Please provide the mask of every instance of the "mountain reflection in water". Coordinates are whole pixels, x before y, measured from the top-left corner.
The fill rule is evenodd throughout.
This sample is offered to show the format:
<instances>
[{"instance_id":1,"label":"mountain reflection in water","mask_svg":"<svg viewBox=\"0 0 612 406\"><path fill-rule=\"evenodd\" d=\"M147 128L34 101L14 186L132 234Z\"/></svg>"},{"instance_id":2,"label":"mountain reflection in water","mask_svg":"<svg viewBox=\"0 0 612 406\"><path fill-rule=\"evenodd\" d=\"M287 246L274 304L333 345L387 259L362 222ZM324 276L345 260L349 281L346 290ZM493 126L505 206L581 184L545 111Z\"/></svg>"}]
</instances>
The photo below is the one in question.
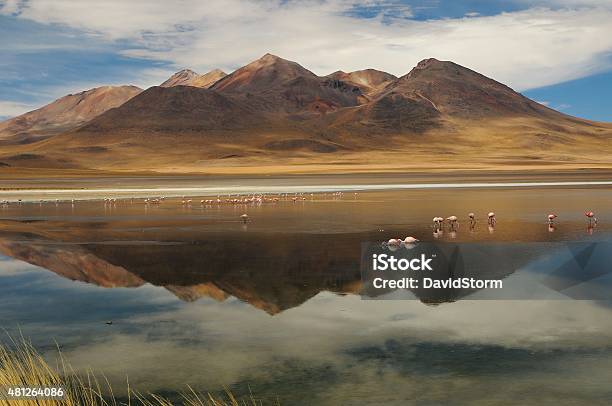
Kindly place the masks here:
<instances>
[{"instance_id":1,"label":"mountain reflection in water","mask_svg":"<svg viewBox=\"0 0 612 406\"><path fill-rule=\"evenodd\" d=\"M86 243L77 244L66 241L55 241L36 234L13 234L12 240L0 240L0 253L41 267L66 278L105 287L138 287L147 283L166 288L183 301L193 301L205 296L221 301L233 296L269 313L274 314L298 306L323 291L347 294L361 294L367 297L378 296L386 292L362 284L361 267L362 243L381 236L377 233L327 234L231 233L227 234L198 235L200 239L181 242L158 242L130 241ZM469 277L503 279L543 253L536 250L516 250L516 256L507 255L508 263L501 263L501 257L489 257L486 265L473 272L456 267L455 271ZM436 303L453 301L474 292L450 288L442 290L417 289L412 292L424 303ZM434 277L441 279L459 276L452 273L446 275L437 270Z\"/></svg>"}]
</instances>

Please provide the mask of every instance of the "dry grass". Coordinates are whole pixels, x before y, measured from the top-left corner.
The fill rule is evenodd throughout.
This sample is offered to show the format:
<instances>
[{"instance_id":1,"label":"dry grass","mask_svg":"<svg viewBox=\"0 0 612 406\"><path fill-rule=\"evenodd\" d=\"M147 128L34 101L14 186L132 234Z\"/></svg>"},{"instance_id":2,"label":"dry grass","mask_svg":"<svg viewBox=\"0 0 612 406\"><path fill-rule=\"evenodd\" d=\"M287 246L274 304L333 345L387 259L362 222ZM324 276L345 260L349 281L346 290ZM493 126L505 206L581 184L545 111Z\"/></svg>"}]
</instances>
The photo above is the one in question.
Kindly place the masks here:
<instances>
[{"instance_id":1,"label":"dry grass","mask_svg":"<svg viewBox=\"0 0 612 406\"><path fill-rule=\"evenodd\" d=\"M332 142L345 146L332 153L323 153L300 147L277 150L266 147L271 142L300 139L307 143L321 141L320 137L287 132L246 134L238 133L222 136L139 134L108 134L92 137L70 134L60 135L38 143L2 146L0 153L0 177L15 176L65 176L62 174L156 174L266 175L283 174L375 173L466 170L482 171L515 170L521 171L567 169L612 169L612 123L595 123L567 118L554 122L528 117L471 120L446 119L443 126L421 134L382 135L375 133L355 133L333 136Z\"/></svg>"},{"instance_id":2,"label":"dry grass","mask_svg":"<svg viewBox=\"0 0 612 406\"><path fill-rule=\"evenodd\" d=\"M209 393L199 393L189 387L179 396L183 399L178 403L170 401L153 393L142 393L131 387L127 381L125 391L128 399L120 400L114 395L113 388L104 375L101 380L91 371L81 374L77 373L64 358L58 348L57 367L52 367L46 361L28 341L22 338L18 341L9 337L9 345L0 344L0 405L47 406L120 406L124 405L133 406L172 406L178 404L190 406L259 406L263 404L251 395L245 399L237 399L227 388L224 395L220 397ZM65 389L65 397L61 400L44 399L20 400L7 400L3 389L9 386L16 387L61 387Z\"/></svg>"}]
</instances>

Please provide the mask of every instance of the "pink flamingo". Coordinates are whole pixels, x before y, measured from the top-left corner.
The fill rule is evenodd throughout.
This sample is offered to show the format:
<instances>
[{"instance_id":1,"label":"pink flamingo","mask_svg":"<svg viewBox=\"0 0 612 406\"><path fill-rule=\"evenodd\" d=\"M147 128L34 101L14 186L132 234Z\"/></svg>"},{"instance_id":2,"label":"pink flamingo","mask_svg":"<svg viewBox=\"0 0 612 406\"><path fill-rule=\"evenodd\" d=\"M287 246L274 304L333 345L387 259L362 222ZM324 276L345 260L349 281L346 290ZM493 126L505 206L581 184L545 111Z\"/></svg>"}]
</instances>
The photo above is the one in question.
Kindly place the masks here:
<instances>
[{"instance_id":1,"label":"pink flamingo","mask_svg":"<svg viewBox=\"0 0 612 406\"><path fill-rule=\"evenodd\" d=\"M393 238L388 240L387 245L392 246L399 246L401 244L402 240L398 238Z\"/></svg>"},{"instance_id":2,"label":"pink flamingo","mask_svg":"<svg viewBox=\"0 0 612 406\"><path fill-rule=\"evenodd\" d=\"M552 214L552 213L547 216L548 220L548 222L551 226L554 222L554 219L558 217L556 214Z\"/></svg>"},{"instance_id":3,"label":"pink flamingo","mask_svg":"<svg viewBox=\"0 0 612 406\"><path fill-rule=\"evenodd\" d=\"M403 242L404 248L410 250L416 247L416 243L420 241L416 238L411 236L409 236L405 238Z\"/></svg>"},{"instance_id":4,"label":"pink flamingo","mask_svg":"<svg viewBox=\"0 0 612 406\"><path fill-rule=\"evenodd\" d=\"M585 211L585 216L588 217L589 221L589 224L593 224L591 223L597 224L597 219L593 211L587 211L586 213Z\"/></svg>"},{"instance_id":5,"label":"pink flamingo","mask_svg":"<svg viewBox=\"0 0 612 406\"><path fill-rule=\"evenodd\" d=\"M488 215L488 224L494 226L496 223L496 216L494 212L489 212Z\"/></svg>"}]
</instances>

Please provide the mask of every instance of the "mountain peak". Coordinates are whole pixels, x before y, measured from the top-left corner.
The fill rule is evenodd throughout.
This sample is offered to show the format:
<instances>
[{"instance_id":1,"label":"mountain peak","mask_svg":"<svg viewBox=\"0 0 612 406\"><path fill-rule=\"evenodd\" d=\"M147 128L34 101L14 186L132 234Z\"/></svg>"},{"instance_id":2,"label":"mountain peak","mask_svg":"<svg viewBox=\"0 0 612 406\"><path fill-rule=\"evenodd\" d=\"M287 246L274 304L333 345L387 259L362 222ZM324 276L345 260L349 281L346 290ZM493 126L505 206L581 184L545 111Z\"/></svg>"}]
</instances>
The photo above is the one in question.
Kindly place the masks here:
<instances>
[{"instance_id":1,"label":"mountain peak","mask_svg":"<svg viewBox=\"0 0 612 406\"><path fill-rule=\"evenodd\" d=\"M340 77L348 74L347 73L347 72L340 70L338 70L326 76L328 77L332 77L332 78L336 77Z\"/></svg>"},{"instance_id":2,"label":"mountain peak","mask_svg":"<svg viewBox=\"0 0 612 406\"><path fill-rule=\"evenodd\" d=\"M160 85L162 87L185 86L190 86L203 88L207 88L225 76L227 75L219 69L215 69L205 74L201 75L190 69L182 69L174 74Z\"/></svg>"},{"instance_id":3,"label":"mountain peak","mask_svg":"<svg viewBox=\"0 0 612 406\"><path fill-rule=\"evenodd\" d=\"M427 58L422 60L415 66L419 68L424 68L440 62L438 59L434 58Z\"/></svg>"},{"instance_id":4,"label":"mountain peak","mask_svg":"<svg viewBox=\"0 0 612 406\"><path fill-rule=\"evenodd\" d=\"M180 74L191 75L197 75L197 73L190 69L186 68L181 70L174 74L178 75Z\"/></svg>"},{"instance_id":5,"label":"mountain peak","mask_svg":"<svg viewBox=\"0 0 612 406\"><path fill-rule=\"evenodd\" d=\"M415 67L411 69L409 73L403 76L403 78L410 78L418 76L426 72L430 75L432 72L436 72L439 74L444 74L444 75L452 73L457 74L457 72L472 72L471 70L462 66L449 61L442 61L435 58L428 58L420 61Z\"/></svg>"},{"instance_id":6,"label":"mountain peak","mask_svg":"<svg viewBox=\"0 0 612 406\"><path fill-rule=\"evenodd\" d=\"M273 54L267 53L259 58L246 65L245 67L267 67L271 66L298 67L302 70L306 71L308 70L296 62L289 60L283 58Z\"/></svg>"},{"instance_id":7,"label":"mountain peak","mask_svg":"<svg viewBox=\"0 0 612 406\"><path fill-rule=\"evenodd\" d=\"M262 56L259 60L264 61L275 61L282 60L284 59L270 53L266 53L266 54Z\"/></svg>"},{"instance_id":8,"label":"mountain peak","mask_svg":"<svg viewBox=\"0 0 612 406\"><path fill-rule=\"evenodd\" d=\"M213 85L214 89L225 91L259 93L286 82L301 77L306 77L312 79L318 78L315 74L295 62L284 59L266 52L265 55L228 75L218 82Z\"/></svg>"},{"instance_id":9,"label":"mountain peak","mask_svg":"<svg viewBox=\"0 0 612 406\"><path fill-rule=\"evenodd\" d=\"M164 87L170 87L180 85L189 85L189 82L194 78L198 76L197 73L189 69L182 69L171 76L159 86Z\"/></svg>"},{"instance_id":10,"label":"mountain peak","mask_svg":"<svg viewBox=\"0 0 612 406\"><path fill-rule=\"evenodd\" d=\"M420 71L426 70L443 64L445 63L438 60L439 59L431 58L426 58L428 59L424 59L417 63L417 65L405 76L411 76L416 73Z\"/></svg>"}]
</instances>

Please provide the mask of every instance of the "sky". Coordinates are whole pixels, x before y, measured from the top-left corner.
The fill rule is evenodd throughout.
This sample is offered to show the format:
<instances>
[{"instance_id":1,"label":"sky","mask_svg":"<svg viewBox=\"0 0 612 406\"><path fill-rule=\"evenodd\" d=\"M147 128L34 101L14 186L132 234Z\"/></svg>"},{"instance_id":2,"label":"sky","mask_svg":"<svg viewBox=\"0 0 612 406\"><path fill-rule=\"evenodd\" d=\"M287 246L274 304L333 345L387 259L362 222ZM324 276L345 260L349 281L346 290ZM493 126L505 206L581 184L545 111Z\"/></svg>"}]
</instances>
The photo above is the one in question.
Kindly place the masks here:
<instances>
[{"instance_id":1,"label":"sky","mask_svg":"<svg viewBox=\"0 0 612 406\"><path fill-rule=\"evenodd\" d=\"M0 0L0 119L11 117L39 107L64 95L103 85L133 84L144 88L159 84L176 71L187 68L203 73L218 67L229 73L269 52L299 63L320 76L337 70L380 69L401 77L421 60L430 57L453 61L499 81L535 100L565 113L599 121L612 121L612 0L313 0L131 0Z\"/></svg>"}]
</instances>

